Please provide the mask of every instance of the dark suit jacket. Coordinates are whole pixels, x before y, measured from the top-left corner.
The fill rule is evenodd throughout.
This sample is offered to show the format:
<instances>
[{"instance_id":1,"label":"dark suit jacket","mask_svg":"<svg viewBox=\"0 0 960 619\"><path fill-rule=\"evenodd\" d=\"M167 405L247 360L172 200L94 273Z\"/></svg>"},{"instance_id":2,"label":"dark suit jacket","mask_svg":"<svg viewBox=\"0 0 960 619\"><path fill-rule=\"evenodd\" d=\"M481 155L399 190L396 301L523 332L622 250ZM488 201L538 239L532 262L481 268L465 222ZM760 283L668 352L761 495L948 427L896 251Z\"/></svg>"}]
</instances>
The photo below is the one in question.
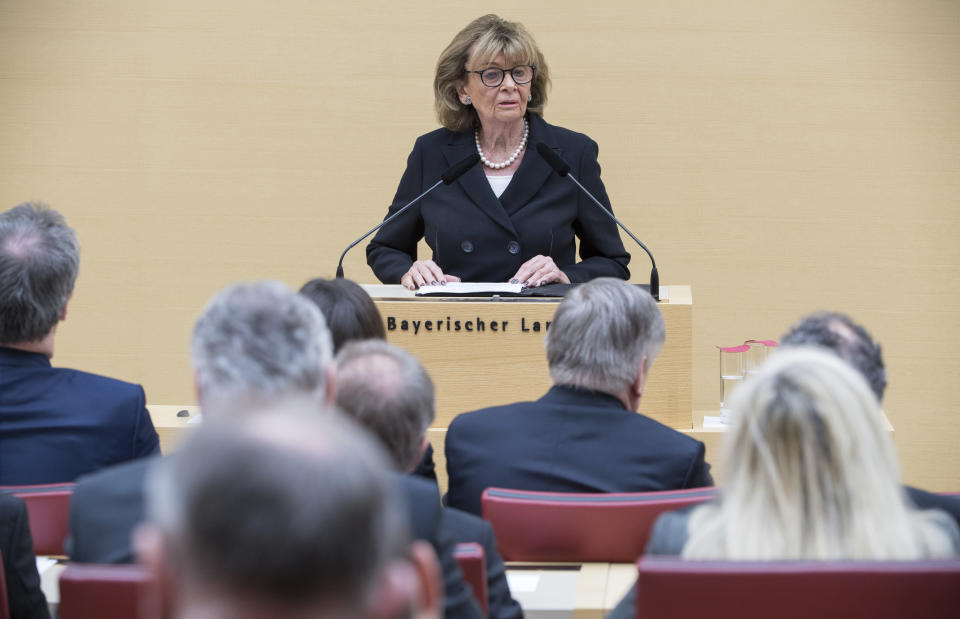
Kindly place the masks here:
<instances>
[{"instance_id":1,"label":"dark suit jacket","mask_svg":"<svg viewBox=\"0 0 960 619\"><path fill-rule=\"evenodd\" d=\"M76 370L52 367L46 355L0 347L0 481L0 485L18 485L71 482L81 475L114 464L159 452L159 440L146 407L143 389L138 385Z\"/></svg>"},{"instance_id":2,"label":"dark suit jacket","mask_svg":"<svg viewBox=\"0 0 960 619\"><path fill-rule=\"evenodd\" d=\"M505 564L499 553L494 532L490 523L474 515L452 508L444 508L445 529L449 531L455 543L467 543L472 542L480 544L484 549L486 565L489 613L490 619L522 619L523 612L519 604L512 598L506 576Z\"/></svg>"},{"instance_id":3,"label":"dark suit jacket","mask_svg":"<svg viewBox=\"0 0 960 619\"><path fill-rule=\"evenodd\" d=\"M70 513L71 538L68 542L68 550L71 560L86 563L128 563L133 561L131 534L136 525L144 520L144 484L149 468L159 459L151 458L104 470L78 480L71 502ZM436 486L424 480L397 475L397 480L409 511L413 537L431 543L440 559L444 582L445 602L445 618L450 619L480 619L481 612L463 578L453 551L455 543L443 526L443 514L437 494Z\"/></svg>"},{"instance_id":4,"label":"dark suit jacket","mask_svg":"<svg viewBox=\"0 0 960 619\"><path fill-rule=\"evenodd\" d=\"M704 444L649 418L626 409L618 399L610 395L555 385L540 400L491 408L460 415L449 426L446 438L446 458L449 483L447 505L480 515L480 497L485 488L493 486L524 490L571 492L631 492L669 490L712 485L713 481L704 460Z\"/></svg>"},{"instance_id":5,"label":"dark suit jacket","mask_svg":"<svg viewBox=\"0 0 960 619\"><path fill-rule=\"evenodd\" d=\"M50 619L46 598L40 588L40 579L37 569L25 504L22 500L11 495L0 492L0 552L1 553L11 619Z\"/></svg>"},{"instance_id":6,"label":"dark suit jacket","mask_svg":"<svg viewBox=\"0 0 960 619\"><path fill-rule=\"evenodd\" d=\"M587 136L545 123L541 117L530 113L530 146L506 191L497 199L480 165L474 166L451 186L441 186L395 221L382 228L367 247L368 263L382 283L397 283L417 257L417 242L424 237L433 252L432 259L446 272L467 281L507 281L524 262L537 255L551 256L574 284L602 276L629 279L628 258L615 224L568 179L559 177L531 146L544 142L571 165L571 173L609 209L610 205L600 175L597 144ZM456 133L441 128L417 139L389 211L390 215L438 181L447 167L476 152L473 131ZM581 262L576 264L575 237L579 237Z\"/></svg>"}]
</instances>

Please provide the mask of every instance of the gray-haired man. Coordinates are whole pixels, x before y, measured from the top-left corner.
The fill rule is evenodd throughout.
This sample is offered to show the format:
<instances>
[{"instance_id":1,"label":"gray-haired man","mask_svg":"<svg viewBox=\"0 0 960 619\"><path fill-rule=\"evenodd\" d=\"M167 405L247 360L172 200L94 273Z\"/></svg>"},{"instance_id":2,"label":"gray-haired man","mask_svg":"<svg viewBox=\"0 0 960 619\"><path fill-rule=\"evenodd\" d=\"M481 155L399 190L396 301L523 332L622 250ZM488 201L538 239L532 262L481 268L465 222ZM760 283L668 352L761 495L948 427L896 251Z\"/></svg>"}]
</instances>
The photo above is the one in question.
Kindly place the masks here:
<instances>
[{"instance_id":1,"label":"gray-haired man","mask_svg":"<svg viewBox=\"0 0 960 619\"><path fill-rule=\"evenodd\" d=\"M153 570L174 618L241 619L299 619L305 617L340 619L392 619L396 617L435 619L441 616L441 592L435 555L425 542L410 542L406 510L385 467L379 447L363 432L337 414L318 415L316 406L287 402L228 423L211 421L191 436L181 450L161 462L149 483L149 520L137 530L137 547L142 560Z\"/></svg>"},{"instance_id":2,"label":"gray-haired man","mask_svg":"<svg viewBox=\"0 0 960 619\"><path fill-rule=\"evenodd\" d=\"M554 386L539 400L480 410L458 416L450 425L446 439L446 454L449 482L448 505L479 515L481 493L490 486L539 491L590 492L658 491L712 485L709 467L704 461L705 445L636 412L653 362L664 342L666 328L658 306L648 293L619 279L601 278L575 287L559 305L547 337L547 358Z\"/></svg>"},{"instance_id":3,"label":"gray-haired man","mask_svg":"<svg viewBox=\"0 0 960 619\"><path fill-rule=\"evenodd\" d=\"M72 482L79 476L112 465L159 452L159 440L145 406L145 395L141 386L89 373L51 366L58 323L65 319L79 268L79 248L76 235L59 213L41 204L25 203L0 214L0 445L0 485L12 485Z\"/></svg>"},{"instance_id":4,"label":"gray-haired man","mask_svg":"<svg viewBox=\"0 0 960 619\"><path fill-rule=\"evenodd\" d=\"M435 418L434 385L426 371L412 355L381 340L367 340L349 343L341 349L336 358L337 403L343 411L371 431L386 448L396 471L409 473L416 469L428 444L425 433ZM443 528L456 543L473 542L482 544L486 555L489 615L490 619L515 619L523 616L522 609L512 597L507 583L504 563L497 549L496 539L491 525L477 516L447 507L443 514Z\"/></svg>"}]
</instances>

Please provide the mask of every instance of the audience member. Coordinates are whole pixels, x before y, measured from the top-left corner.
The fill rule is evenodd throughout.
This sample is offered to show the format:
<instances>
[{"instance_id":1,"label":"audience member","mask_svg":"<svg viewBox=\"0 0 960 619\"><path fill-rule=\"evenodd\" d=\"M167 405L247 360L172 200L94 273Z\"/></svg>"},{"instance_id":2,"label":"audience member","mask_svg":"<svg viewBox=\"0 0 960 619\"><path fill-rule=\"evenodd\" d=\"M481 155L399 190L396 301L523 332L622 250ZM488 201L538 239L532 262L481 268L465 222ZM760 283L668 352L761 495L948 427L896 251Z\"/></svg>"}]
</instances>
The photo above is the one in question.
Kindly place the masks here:
<instances>
[{"instance_id":1,"label":"audience member","mask_svg":"<svg viewBox=\"0 0 960 619\"><path fill-rule=\"evenodd\" d=\"M299 293L305 296L318 306L325 318L333 340L334 351L338 352L348 341L374 339L384 340L386 336L384 324L378 309L369 295L355 282L342 278L330 279L316 278L309 281L301 287Z\"/></svg>"},{"instance_id":2,"label":"audience member","mask_svg":"<svg viewBox=\"0 0 960 619\"><path fill-rule=\"evenodd\" d=\"M318 411L333 401L336 388L332 379L332 343L322 315L315 305L277 281L229 286L212 299L196 322L190 348L198 398L205 422L237 422L249 411L287 401L311 405ZM72 496L70 520L71 527L70 556L74 561L98 563L123 563L132 561L131 530L144 516L143 486L150 462L117 467L80 480ZM463 580L452 551L454 543L439 531L442 518L434 487L426 481L397 477L410 511L415 537L432 543L443 564L446 617L472 619L480 612Z\"/></svg>"},{"instance_id":3,"label":"audience member","mask_svg":"<svg viewBox=\"0 0 960 619\"><path fill-rule=\"evenodd\" d=\"M372 339L385 340L386 332L382 317L376 305L363 288L351 280L340 278L329 280L321 278L315 278L303 285L299 292L316 304L324 315L333 340L335 354L348 342ZM436 485L437 481L432 447L429 443L414 473L431 481Z\"/></svg>"},{"instance_id":4,"label":"audience member","mask_svg":"<svg viewBox=\"0 0 960 619\"><path fill-rule=\"evenodd\" d=\"M141 386L77 370L51 367L58 322L64 320L79 268L79 248L76 235L59 213L41 204L25 203L0 214L0 444L0 486L71 482L81 475L117 463L159 453L159 440L145 405L145 395Z\"/></svg>"},{"instance_id":5,"label":"audience member","mask_svg":"<svg viewBox=\"0 0 960 619\"><path fill-rule=\"evenodd\" d=\"M617 279L600 278L573 288L559 306L546 338L547 356L553 387L539 400L485 409L457 416L449 427L446 439L446 458L449 477L448 505L479 515L482 490L492 486L526 490L580 492L612 492L668 490L712 485L709 467L704 461L704 444L636 412L651 368L665 338L664 322L655 301L644 290Z\"/></svg>"},{"instance_id":6,"label":"audience member","mask_svg":"<svg viewBox=\"0 0 960 619\"><path fill-rule=\"evenodd\" d=\"M781 338L781 345L786 346L812 345L830 351L853 366L867 382L878 400L882 404L887 384L887 373L880 345L874 341L869 332L846 315L840 313L821 311L802 318ZM906 485L907 493L912 502L921 509L937 508L948 512L960 526L960 499L936 494Z\"/></svg>"},{"instance_id":7,"label":"audience member","mask_svg":"<svg viewBox=\"0 0 960 619\"><path fill-rule=\"evenodd\" d=\"M411 544L406 514L378 447L363 433L336 414L318 415L316 406L279 406L226 423L214 419L196 432L178 452L161 462L149 483L148 520L135 535L139 555L161 585L161 595L174 618L235 619L376 618L439 617L441 605L436 557L425 541Z\"/></svg>"},{"instance_id":8,"label":"audience member","mask_svg":"<svg viewBox=\"0 0 960 619\"><path fill-rule=\"evenodd\" d=\"M429 375L412 355L383 341L370 340L347 344L339 353L336 360L337 403L344 412L369 429L387 449L395 469L402 472L411 472L421 460L421 455L429 444L425 433L435 418L434 387ZM522 618L523 613L518 603L512 599L506 578L505 565L498 551L493 529L489 523L476 516L450 507L444 510L444 529L449 531L455 542L477 542L483 546L487 565L489 616L495 619Z\"/></svg>"},{"instance_id":9,"label":"audience member","mask_svg":"<svg viewBox=\"0 0 960 619\"><path fill-rule=\"evenodd\" d=\"M883 423L877 400L860 374L833 354L813 348L785 349L770 357L759 375L747 381L731 399L732 423L724 443L725 473L719 499L693 509L666 513L656 521L646 553L679 555L691 559L766 560L905 560L949 557L960 551L960 533L955 522L939 510L919 511L910 504L900 484L899 467L890 436ZM635 616L635 588L631 590L609 616L624 619Z\"/></svg>"},{"instance_id":10,"label":"audience member","mask_svg":"<svg viewBox=\"0 0 960 619\"><path fill-rule=\"evenodd\" d=\"M50 615L45 597L41 589L40 582L26 508L23 500L0 491L0 555L10 619L49 619ZM0 615L5 615L0 609Z\"/></svg>"}]
</instances>

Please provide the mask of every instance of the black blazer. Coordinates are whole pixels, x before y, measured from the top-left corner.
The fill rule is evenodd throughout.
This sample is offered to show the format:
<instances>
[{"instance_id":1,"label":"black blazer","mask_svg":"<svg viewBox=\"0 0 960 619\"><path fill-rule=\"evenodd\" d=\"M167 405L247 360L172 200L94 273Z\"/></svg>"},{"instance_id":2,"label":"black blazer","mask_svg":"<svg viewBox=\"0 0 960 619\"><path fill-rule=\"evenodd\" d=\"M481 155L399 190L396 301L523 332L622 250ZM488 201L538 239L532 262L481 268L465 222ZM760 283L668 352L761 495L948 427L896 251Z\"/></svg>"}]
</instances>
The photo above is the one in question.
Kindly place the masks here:
<instances>
[{"instance_id":1,"label":"black blazer","mask_svg":"<svg viewBox=\"0 0 960 619\"><path fill-rule=\"evenodd\" d=\"M445 446L449 485L447 505L479 515L481 494L485 488L492 486L524 490L570 492L633 492L671 490L712 485L713 481L704 458L705 449L703 444L654 420L626 409L618 399L610 395L556 385L539 400L496 407L459 415L449 425Z\"/></svg>"},{"instance_id":2,"label":"black blazer","mask_svg":"<svg viewBox=\"0 0 960 619\"><path fill-rule=\"evenodd\" d=\"M498 550L496 538L491 524L477 516L452 508L444 508L444 528L449 531L455 543L478 543L483 547L485 556L488 594L489 619L522 619L524 615L521 607L512 597L506 577L505 564Z\"/></svg>"},{"instance_id":3,"label":"black blazer","mask_svg":"<svg viewBox=\"0 0 960 619\"><path fill-rule=\"evenodd\" d=\"M71 536L67 544L68 553L72 561L87 563L130 563L134 560L131 537L134 527L145 519L144 499L145 483L149 470L160 458L150 458L106 469L78 480L70 504L70 526ZM424 480L394 475L408 509L413 537L431 543L440 560L445 594L445 619L480 619L481 612L468 586L464 583L458 562L453 555L454 539L444 527L443 513L437 494L436 486Z\"/></svg>"},{"instance_id":4,"label":"black blazer","mask_svg":"<svg viewBox=\"0 0 960 619\"><path fill-rule=\"evenodd\" d=\"M392 223L384 226L367 246L367 259L375 274L383 283L397 283L417 257L417 242L423 237L433 251L432 258L446 272L467 281L506 281L528 260L537 255L551 256L574 284L602 276L629 279L628 263L630 256L623 247L615 223L590 202L569 179L559 177L533 149L529 147L509 186L498 200L480 165L474 166L451 186L441 186ZM417 138L388 215L393 213L439 180L443 170L476 151L473 131L455 133L444 128ZM535 114L529 114L530 146L543 141L571 165L573 175L609 209L610 204L601 180L597 144L585 135L548 124ZM581 262L576 263L575 237L579 237Z\"/></svg>"},{"instance_id":5,"label":"black blazer","mask_svg":"<svg viewBox=\"0 0 960 619\"><path fill-rule=\"evenodd\" d=\"M46 600L41 588L27 515L26 507L22 499L0 492L0 552L2 560L10 614L13 619L49 619L49 612Z\"/></svg>"},{"instance_id":6,"label":"black blazer","mask_svg":"<svg viewBox=\"0 0 960 619\"><path fill-rule=\"evenodd\" d=\"M0 347L0 485L19 485L73 482L81 475L112 465L159 452L159 439L145 405L145 395L141 386L77 370L53 367L46 355Z\"/></svg>"}]
</instances>

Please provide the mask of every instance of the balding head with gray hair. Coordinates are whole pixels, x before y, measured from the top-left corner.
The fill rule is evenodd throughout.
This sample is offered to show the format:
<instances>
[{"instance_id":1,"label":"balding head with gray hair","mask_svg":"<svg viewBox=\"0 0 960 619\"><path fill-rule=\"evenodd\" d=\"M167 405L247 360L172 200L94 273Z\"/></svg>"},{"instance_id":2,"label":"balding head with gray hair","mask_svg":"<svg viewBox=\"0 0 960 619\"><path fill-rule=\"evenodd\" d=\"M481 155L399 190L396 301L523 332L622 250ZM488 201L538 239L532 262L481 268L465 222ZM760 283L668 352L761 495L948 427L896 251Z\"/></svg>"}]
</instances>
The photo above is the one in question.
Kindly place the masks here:
<instances>
[{"instance_id":1,"label":"balding head with gray hair","mask_svg":"<svg viewBox=\"0 0 960 619\"><path fill-rule=\"evenodd\" d=\"M76 233L69 227L61 214L40 203L24 203L0 214L0 344L18 344L38 341L47 336L62 317L76 280L79 266L79 249Z\"/></svg>"},{"instance_id":2,"label":"balding head with gray hair","mask_svg":"<svg viewBox=\"0 0 960 619\"><path fill-rule=\"evenodd\" d=\"M428 374L415 357L397 347L380 340L368 340L348 343L336 356L337 404L344 413L353 418L377 436L390 455L397 470L407 472L415 468L420 459L424 436L435 416L434 385Z\"/></svg>"},{"instance_id":3,"label":"balding head with gray hair","mask_svg":"<svg viewBox=\"0 0 960 619\"><path fill-rule=\"evenodd\" d=\"M573 288L559 305L547 335L546 347L551 378L555 384L572 386L617 395L624 393L637 379L639 370L645 358L647 370L662 347L665 337L665 323L655 300L645 291L622 280L611 278L598 278Z\"/></svg>"},{"instance_id":4,"label":"balding head with gray hair","mask_svg":"<svg viewBox=\"0 0 960 619\"><path fill-rule=\"evenodd\" d=\"M288 398L304 398L322 402L326 391L327 372L332 360L332 343L322 315L315 305L280 282L265 282L235 284L223 290L210 301L194 327L191 349L193 367L201 406L207 412L214 408L230 408L242 403L253 405Z\"/></svg>"}]
</instances>

